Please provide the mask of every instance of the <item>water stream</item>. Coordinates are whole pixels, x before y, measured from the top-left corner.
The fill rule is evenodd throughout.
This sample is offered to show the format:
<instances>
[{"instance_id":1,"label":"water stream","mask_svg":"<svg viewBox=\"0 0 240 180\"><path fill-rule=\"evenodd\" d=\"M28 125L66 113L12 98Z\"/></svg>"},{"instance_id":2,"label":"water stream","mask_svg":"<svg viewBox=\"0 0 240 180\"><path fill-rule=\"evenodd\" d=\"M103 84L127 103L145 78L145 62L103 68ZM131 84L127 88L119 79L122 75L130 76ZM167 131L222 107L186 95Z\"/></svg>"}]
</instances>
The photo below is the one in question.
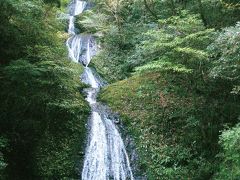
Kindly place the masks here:
<instances>
[{"instance_id":1,"label":"water stream","mask_svg":"<svg viewBox=\"0 0 240 180\"><path fill-rule=\"evenodd\" d=\"M91 115L89 124L90 130L88 135L88 139L83 168L81 176L81 180L105 180L112 179L117 180L134 179L125 145L117 128L115 125L114 120L110 118L109 112L102 107L101 103L97 102L97 95L104 83L98 74L89 67L87 66L91 63L91 59L96 53L96 43L93 37L89 35L78 34L74 25L75 16L81 14L85 9L88 3L85 1L73 0L69 7L69 25L68 32L70 36L66 43L68 48L70 59L75 62L80 63L84 66L84 71L81 77L82 81L90 86L89 88L85 89L87 96L86 100L87 100L91 108Z\"/></svg>"}]
</instances>

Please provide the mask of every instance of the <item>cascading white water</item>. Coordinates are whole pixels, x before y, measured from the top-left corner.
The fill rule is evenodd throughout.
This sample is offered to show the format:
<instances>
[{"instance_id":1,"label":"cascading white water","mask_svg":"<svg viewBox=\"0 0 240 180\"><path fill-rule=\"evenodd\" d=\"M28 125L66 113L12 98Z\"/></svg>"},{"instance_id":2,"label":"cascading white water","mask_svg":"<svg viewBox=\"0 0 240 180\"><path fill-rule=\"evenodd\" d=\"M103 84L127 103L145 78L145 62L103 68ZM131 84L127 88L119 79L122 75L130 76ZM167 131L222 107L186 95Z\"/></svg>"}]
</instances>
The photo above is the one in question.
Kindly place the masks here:
<instances>
[{"instance_id":1,"label":"cascading white water","mask_svg":"<svg viewBox=\"0 0 240 180\"><path fill-rule=\"evenodd\" d=\"M126 150L122 139L119 133L114 124L110 119L105 116L104 119L107 132L108 146L109 159L110 159L108 166L109 166L109 172L110 176L117 180L130 178L128 179L133 179L133 177L131 169L130 164Z\"/></svg>"},{"instance_id":2,"label":"cascading white water","mask_svg":"<svg viewBox=\"0 0 240 180\"><path fill-rule=\"evenodd\" d=\"M74 36L75 32L75 28L74 24L75 18L74 16L81 14L85 8L87 4L85 1L76 0L72 3L76 3L75 4L71 9L72 12L70 12L69 21L68 33L71 34L73 34Z\"/></svg>"},{"instance_id":3,"label":"cascading white water","mask_svg":"<svg viewBox=\"0 0 240 180\"><path fill-rule=\"evenodd\" d=\"M88 146L87 152L84 163L84 167L82 173L82 180L106 180L108 176L107 175L107 167L106 165L108 161L107 154L108 150L107 143L106 129L101 117L98 112L92 112L91 123L91 130L90 135L91 133L91 139Z\"/></svg>"},{"instance_id":4,"label":"cascading white water","mask_svg":"<svg viewBox=\"0 0 240 180\"><path fill-rule=\"evenodd\" d=\"M91 47L91 37L85 38L87 40L86 51L83 51L83 44L84 38L80 35L75 35L74 19L73 15L69 22L69 29L68 31L71 36L67 41L67 45L69 52L69 57L75 62L82 62L83 66L85 64L85 69L82 78L83 82L90 85L91 87L86 89L87 95L86 99L91 107L92 113L89 124L91 128L89 134L89 138L88 144L86 150L85 158L83 167L81 179L84 180L106 180L110 179L119 180L134 179L130 165L129 159L122 139L115 125L112 120L108 118L108 112L105 110L101 110L100 105L96 100L96 96L100 89L103 83L97 74L93 73L92 69L88 66L94 53L94 48ZM72 9L74 9L74 16L82 12L86 6L86 2L82 1L76 0L71 4L73 5ZM84 52L85 54L85 59L81 59Z\"/></svg>"},{"instance_id":5,"label":"cascading white water","mask_svg":"<svg viewBox=\"0 0 240 180\"><path fill-rule=\"evenodd\" d=\"M75 30L74 23L75 19L74 16L69 16L69 23L68 32L69 34L73 34L74 35L75 34Z\"/></svg>"},{"instance_id":6,"label":"cascading white water","mask_svg":"<svg viewBox=\"0 0 240 180\"><path fill-rule=\"evenodd\" d=\"M87 50L86 64L86 66L88 66L91 60L90 47L90 39L88 39Z\"/></svg>"},{"instance_id":7,"label":"cascading white water","mask_svg":"<svg viewBox=\"0 0 240 180\"><path fill-rule=\"evenodd\" d=\"M83 83L84 82L87 84L91 85L91 87L97 89L95 88L99 88L99 84L91 69L89 67L85 67L84 73L86 74L86 79L83 79Z\"/></svg>"},{"instance_id":8,"label":"cascading white water","mask_svg":"<svg viewBox=\"0 0 240 180\"><path fill-rule=\"evenodd\" d=\"M67 40L67 42L66 43L68 48L69 56L74 62L78 62L80 58L82 43L82 39L80 35L75 35L71 37Z\"/></svg>"},{"instance_id":9,"label":"cascading white water","mask_svg":"<svg viewBox=\"0 0 240 180\"><path fill-rule=\"evenodd\" d=\"M75 0L74 15L75 16L81 14L84 10L87 4L87 2L86 1L76 0Z\"/></svg>"},{"instance_id":10,"label":"cascading white water","mask_svg":"<svg viewBox=\"0 0 240 180\"><path fill-rule=\"evenodd\" d=\"M69 38L68 39L66 43L68 48L69 56L73 61L78 62L80 58L81 49L82 45L82 39L80 35L75 35L75 26L74 24L75 20L75 16L81 14L84 10L87 4L87 2L85 1L75 0L72 2L72 6L70 7L69 24L68 29L68 33L73 36Z\"/></svg>"}]
</instances>

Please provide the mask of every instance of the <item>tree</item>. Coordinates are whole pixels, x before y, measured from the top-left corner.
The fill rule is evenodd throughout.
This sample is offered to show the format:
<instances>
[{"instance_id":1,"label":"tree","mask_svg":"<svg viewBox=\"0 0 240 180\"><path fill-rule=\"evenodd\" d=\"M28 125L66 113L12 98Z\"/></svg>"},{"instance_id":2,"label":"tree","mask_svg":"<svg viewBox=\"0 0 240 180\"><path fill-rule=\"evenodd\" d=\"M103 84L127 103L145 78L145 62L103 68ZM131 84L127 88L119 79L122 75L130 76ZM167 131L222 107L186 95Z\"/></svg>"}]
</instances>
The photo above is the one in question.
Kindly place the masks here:
<instances>
[{"instance_id":1,"label":"tree","mask_svg":"<svg viewBox=\"0 0 240 180\"><path fill-rule=\"evenodd\" d=\"M239 179L240 175L240 144L239 146L240 138L240 124L238 124L234 127L226 130L224 130L220 136L219 144L221 145L221 151L219 155L218 156L221 160L218 173L216 174L214 179L220 180L223 179Z\"/></svg>"},{"instance_id":2,"label":"tree","mask_svg":"<svg viewBox=\"0 0 240 180\"><path fill-rule=\"evenodd\" d=\"M55 10L48 11L47 7L40 1L8 0L0 0L1 11L0 16L0 22L1 20L0 29L1 33L0 36L1 40L0 45L0 64L7 63L12 60L13 60L27 56L29 47L33 48L37 45L45 46L52 43L53 47L56 41L56 37L54 34L62 27L59 22L55 21ZM47 17L48 21L45 21Z\"/></svg>"},{"instance_id":3,"label":"tree","mask_svg":"<svg viewBox=\"0 0 240 180\"><path fill-rule=\"evenodd\" d=\"M239 55L240 57L240 48L239 44L240 38L239 34L240 28L240 23L238 22L235 26L224 28L223 30L215 41L209 48L209 49L212 53L213 58L212 59L212 60L214 64L213 68L211 70L210 75L213 79L217 80L221 80L228 83L232 84L233 93L239 94L240 78L240 60Z\"/></svg>"}]
</instances>

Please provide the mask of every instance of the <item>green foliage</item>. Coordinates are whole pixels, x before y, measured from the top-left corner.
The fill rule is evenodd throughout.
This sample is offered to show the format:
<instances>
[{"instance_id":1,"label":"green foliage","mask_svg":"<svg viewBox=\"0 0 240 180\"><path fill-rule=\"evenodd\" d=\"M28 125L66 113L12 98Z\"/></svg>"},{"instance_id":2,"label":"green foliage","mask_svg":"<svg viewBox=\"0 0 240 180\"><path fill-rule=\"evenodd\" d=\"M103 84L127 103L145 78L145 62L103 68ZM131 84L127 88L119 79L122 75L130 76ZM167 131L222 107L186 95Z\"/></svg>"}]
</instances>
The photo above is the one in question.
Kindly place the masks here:
<instances>
[{"instance_id":1,"label":"green foliage","mask_svg":"<svg viewBox=\"0 0 240 180\"><path fill-rule=\"evenodd\" d=\"M231 9L240 9L240 2L237 0L221 0L221 2L226 8Z\"/></svg>"},{"instance_id":2,"label":"green foliage","mask_svg":"<svg viewBox=\"0 0 240 180\"><path fill-rule=\"evenodd\" d=\"M3 154L3 151L6 151L7 143L7 139L3 137L0 137L0 178L3 179L4 179L6 174L5 175L5 170L7 165L6 160Z\"/></svg>"},{"instance_id":3,"label":"green foliage","mask_svg":"<svg viewBox=\"0 0 240 180\"><path fill-rule=\"evenodd\" d=\"M11 141L10 144L16 148L9 153L8 158L15 161L14 164L9 164L9 168L14 169L14 171L25 171L24 175L19 172L15 172L14 176L32 175L40 177L50 176L51 177L73 177L77 174L74 170L76 158L82 147L78 142L84 141L85 125L89 109L82 96L76 92L84 86L82 84L78 84L79 70L76 66L66 61L64 62L42 61L33 64L23 60L18 60L5 67L2 74L3 79L0 87L7 90L1 92L1 132L6 133ZM20 159L16 150L21 149L23 152L28 153L28 157L22 156ZM26 164L30 163L34 164L34 168L25 168ZM52 157L56 157L56 160L47 160ZM55 167L54 174L52 170L49 166ZM71 166L65 166L66 163L71 163ZM61 163L57 166L54 166L57 162ZM62 156L57 156L60 151ZM13 166L16 162L17 167ZM25 158L30 159L27 162ZM41 165L42 162L47 164ZM50 136L45 135L50 133ZM68 146L68 151L65 147Z\"/></svg>"},{"instance_id":4,"label":"green foliage","mask_svg":"<svg viewBox=\"0 0 240 180\"><path fill-rule=\"evenodd\" d=\"M188 69L182 65L175 65L170 62L165 61L167 60L162 60L165 58L162 58L158 61L153 62L146 64L148 65L141 66L136 68L136 70L138 73L142 73L146 71L170 71L168 70L175 72L179 72L190 73L193 71L189 69Z\"/></svg>"},{"instance_id":5,"label":"green foliage","mask_svg":"<svg viewBox=\"0 0 240 180\"><path fill-rule=\"evenodd\" d=\"M239 11L234 9L230 8L227 7L225 2L229 0L198 0L196 1L188 1L186 4L186 8L192 12L194 13L198 13L201 15L201 19L203 20L206 27L216 28L219 29L223 27L234 25L237 20L238 22L239 16Z\"/></svg>"},{"instance_id":6,"label":"green foliage","mask_svg":"<svg viewBox=\"0 0 240 180\"><path fill-rule=\"evenodd\" d=\"M218 143L219 133L227 124L232 126L238 122L239 110L239 84L237 80L238 76L239 45L238 26L226 28L220 33L213 28L219 29L235 24L239 17L238 9L227 7L225 3L234 4L218 0L178 1L173 0L163 1L156 0L128 1L97 1L96 9L86 15L85 20L80 21L84 26L91 27L97 36L102 49L94 59L94 64L97 70L107 79L116 83L109 85L101 94L101 100L109 103L112 108L120 113L129 132L134 136L139 154L141 171L146 172L149 179L211 179L218 168L218 159L214 156L218 154L220 147ZM99 22L94 13L101 15Z\"/></svg>"},{"instance_id":7,"label":"green foliage","mask_svg":"<svg viewBox=\"0 0 240 180\"><path fill-rule=\"evenodd\" d=\"M107 21L107 16L101 13L96 13L90 10L88 10L82 14L77 18L77 22L76 24L79 29L82 30L92 33L101 33L105 33L109 27L108 28ZM98 34L100 35L102 34Z\"/></svg>"},{"instance_id":8,"label":"green foliage","mask_svg":"<svg viewBox=\"0 0 240 180\"><path fill-rule=\"evenodd\" d=\"M184 57L182 59L198 57L206 60L208 55L204 51L207 45L213 40L214 36L211 29L205 29L205 27L214 27L219 28L234 24L239 18L239 14L237 10L232 10L224 7L224 3L219 0L178 1L172 0L167 1L151 0L143 0L139 1L131 0L127 1L113 0L103 0L105 1L92 0L97 4L92 12L85 15L83 19L79 21L80 24L100 36L99 39L104 50L96 58L94 62L98 71L109 81L115 81L118 79L123 79L131 74L134 68L142 63L146 63L150 61L160 59L161 53L153 51L164 50L166 53L171 47L175 50L182 50L178 48L187 48L179 52L177 57L170 58L178 60L185 51ZM144 41L149 42L149 48L144 48ZM203 66L199 62L196 66ZM162 38L156 41L155 37ZM148 38L153 38L151 42ZM187 49L190 54L186 54ZM177 56L177 51L173 53ZM180 41L186 38L184 42ZM106 63L110 66L105 66ZM153 53L158 53L157 55Z\"/></svg>"},{"instance_id":9,"label":"green foliage","mask_svg":"<svg viewBox=\"0 0 240 180\"><path fill-rule=\"evenodd\" d=\"M204 66L208 58L208 54L205 50L208 45L211 41L213 37L213 30L210 29L204 30L204 27L200 19L196 16L183 12L182 16L174 16L170 18L163 20L159 21L159 26L163 28L148 31L145 35L147 39L140 44L137 49L140 55L132 59L132 63L136 66L150 62L149 66L147 63L143 68L139 67L136 70L142 69L141 70L145 69L144 67L151 67L151 69L157 69L161 70L163 68L167 69L163 66L159 66L159 64L167 64L172 66L173 71L181 71L197 73L203 70ZM156 61L153 63L150 61ZM166 68L169 70L171 68Z\"/></svg>"},{"instance_id":10,"label":"green foliage","mask_svg":"<svg viewBox=\"0 0 240 180\"><path fill-rule=\"evenodd\" d=\"M55 21L55 15L56 11L53 7L49 12L49 8L39 1L11 0L1 0L0 3L1 8L0 19L1 22L0 27L1 34L0 35L1 40L0 45L0 52L1 50L0 61L2 63L6 63L13 59L17 59L27 55L27 48L37 46L44 46L49 45L56 46L57 39L55 35L58 31L62 29L62 25L57 21Z\"/></svg>"},{"instance_id":11,"label":"green foliage","mask_svg":"<svg viewBox=\"0 0 240 180\"><path fill-rule=\"evenodd\" d=\"M211 160L207 158L202 150L202 137L201 130L199 126L201 119L197 114L196 110L204 101L204 97L196 97L186 84L183 85L185 76L181 73L175 73L169 72L167 73L152 72L150 73L143 73L139 75L135 75L127 80L120 81L111 85L104 90L101 95L101 99L106 102L112 107L114 111L118 112L122 115L125 125L134 137L137 144L137 149L141 157L139 161L142 172L146 172L149 179L178 179L209 178L212 172L213 166Z\"/></svg>"},{"instance_id":12,"label":"green foliage","mask_svg":"<svg viewBox=\"0 0 240 180\"><path fill-rule=\"evenodd\" d=\"M220 141L219 142L222 148L222 150L219 156L221 159L221 163L219 167L219 171L215 177L215 179L231 179L236 180L234 179L239 179L240 175L240 170L239 172L240 164L240 147L239 143L240 139L240 126L239 124L234 127L230 129L226 130L223 131L220 137Z\"/></svg>"},{"instance_id":13,"label":"green foliage","mask_svg":"<svg viewBox=\"0 0 240 180\"><path fill-rule=\"evenodd\" d=\"M224 29L223 32L220 33L218 37L215 41L209 48L212 53L213 57L214 65L210 73L210 76L215 79L218 79L228 81L232 83L235 87L235 93L238 93L237 87L240 85L240 76L239 78L240 70L240 44L239 46L240 38L239 34L240 30L240 23L237 23L237 25L233 27L229 27Z\"/></svg>"},{"instance_id":14,"label":"green foliage","mask_svg":"<svg viewBox=\"0 0 240 180\"><path fill-rule=\"evenodd\" d=\"M57 5L59 8L61 5L61 0L43 0L44 3L49 3L50 4Z\"/></svg>"},{"instance_id":15,"label":"green foliage","mask_svg":"<svg viewBox=\"0 0 240 180\"><path fill-rule=\"evenodd\" d=\"M86 131L85 124L90 110L86 102L80 92L85 86L79 80L79 74L83 73L83 68L71 62L67 58L66 48L64 44L65 38L62 32L64 24L55 18L59 10L54 6L48 5L59 1L47 1L47 5L41 1L6 0L0 2L2 8L0 14L1 23L0 28L1 32L0 55L1 64L0 71L0 107L1 111L0 116L0 136L8 139L7 151L1 146L3 141L0 138L0 169L3 179L53 179L76 178L78 175L78 168L83 159L82 154Z\"/></svg>"},{"instance_id":16,"label":"green foliage","mask_svg":"<svg viewBox=\"0 0 240 180\"><path fill-rule=\"evenodd\" d=\"M109 26L107 30L99 37L99 41L102 45L103 48L93 60L93 62L98 71L109 81L114 81L125 78L131 74L133 68L130 57L135 54L135 46L141 42L142 36L142 32L146 30L147 26L144 24L127 24L123 30L119 31L116 26Z\"/></svg>"}]
</instances>

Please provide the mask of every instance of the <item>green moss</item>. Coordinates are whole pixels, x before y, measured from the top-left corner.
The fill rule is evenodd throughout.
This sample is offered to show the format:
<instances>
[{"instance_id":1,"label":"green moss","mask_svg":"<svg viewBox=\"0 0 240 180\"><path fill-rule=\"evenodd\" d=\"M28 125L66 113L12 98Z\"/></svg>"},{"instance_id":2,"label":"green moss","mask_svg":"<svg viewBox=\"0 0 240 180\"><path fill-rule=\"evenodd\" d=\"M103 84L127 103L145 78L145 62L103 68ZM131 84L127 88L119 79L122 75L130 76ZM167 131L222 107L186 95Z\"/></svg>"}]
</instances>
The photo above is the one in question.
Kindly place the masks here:
<instances>
[{"instance_id":1,"label":"green moss","mask_svg":"<svg viewBox=\"0 0 240 180\"><path fill-rule=\"evenodd\" d=\"M240 147L239 143L240 139L240 124L237 124L236 126L230 129L227 129L223 131L220 137L220 141L221 149L220 153L218 157L220 158L220 165L215 177L213 178L219 180L226 179L239 179L240 175L240 169L239 171L240 163Z\"/></svg>"},{"instance_id":2,"label":"green moss","mask_svg":"<svg viewBox=\"0 0 240 180\"><path fill-rule=\"evenodd\" d=\"M147 172L149 179L190 179L194 177L204 177L204 175L209 173L209 163L198 151L200 144L198 144L201 135L198 132L198 120L195 115L194 106L203 102L201 97L196 98L192 92L183 86L181 86L183 74L176 74L169 78L163 73L156 72L154 73L146 73L142 75L136 75L128 79L112 84L103 90L100 98L111 106L113 110L118 112L122 115L125 124L130 133L134 135L137 146L137 149L140 155L140 163L142 170Z\"/></svg>"}]
</instances>

